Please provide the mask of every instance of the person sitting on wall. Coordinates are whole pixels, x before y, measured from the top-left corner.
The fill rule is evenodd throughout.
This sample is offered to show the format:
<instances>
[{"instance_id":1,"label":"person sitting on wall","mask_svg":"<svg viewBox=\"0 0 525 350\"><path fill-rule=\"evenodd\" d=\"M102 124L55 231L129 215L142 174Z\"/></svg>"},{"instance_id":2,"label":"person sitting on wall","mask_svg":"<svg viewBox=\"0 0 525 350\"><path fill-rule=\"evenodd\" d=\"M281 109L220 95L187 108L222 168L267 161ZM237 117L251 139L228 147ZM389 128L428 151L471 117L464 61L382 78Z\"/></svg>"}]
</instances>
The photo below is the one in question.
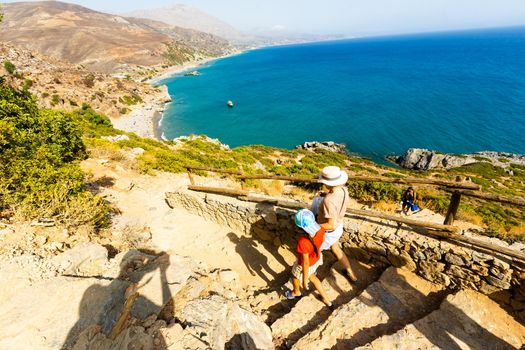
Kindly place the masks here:
<instances>
[{"instance_id":1,"label":"person sitting on wall","mask_svg":"<svg viewBox=\"0 0 525 350\"><path fill-rule=\"evenodd\" d=\"M408 215L409 210L413 212L414 213L420 210L419 206L416 203L416 193L413 187L408 187L402 196L402 212L406 215Z\"/></svg>"}]
</instances>

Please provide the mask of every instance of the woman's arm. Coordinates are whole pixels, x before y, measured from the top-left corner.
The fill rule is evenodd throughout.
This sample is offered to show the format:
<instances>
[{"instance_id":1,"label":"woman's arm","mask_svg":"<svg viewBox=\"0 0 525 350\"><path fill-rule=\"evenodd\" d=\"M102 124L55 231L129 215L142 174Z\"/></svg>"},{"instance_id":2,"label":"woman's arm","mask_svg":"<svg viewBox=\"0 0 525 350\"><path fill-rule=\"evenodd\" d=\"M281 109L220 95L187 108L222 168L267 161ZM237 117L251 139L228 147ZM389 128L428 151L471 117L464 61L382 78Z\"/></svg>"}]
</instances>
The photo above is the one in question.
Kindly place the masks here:
<instances>
[{"instance_id":1,"label":"woman's arm","mask_svg":"<svg viewBox=\"0 0 525 350\"><path fill-rule=\"evenodd\" d=\"M309 260L309 256L307 253L303 253L302 256L302 262L303 286L306 291L308 288L308 287L309 273L308 275L310 265Z\"/></svg>"},{"instance_id":2,"label":"woman's arm","mask_svg":"<svg viewBox=\"0 0 525 350\"><path fill-rule=\"evenodd\" d=\"M322 227L326 230L328 231L332 231L336 229L337 227L335 225L335 220L332 218L328 218L326 223L319 225Z\"/></svg>"}]
</instances>

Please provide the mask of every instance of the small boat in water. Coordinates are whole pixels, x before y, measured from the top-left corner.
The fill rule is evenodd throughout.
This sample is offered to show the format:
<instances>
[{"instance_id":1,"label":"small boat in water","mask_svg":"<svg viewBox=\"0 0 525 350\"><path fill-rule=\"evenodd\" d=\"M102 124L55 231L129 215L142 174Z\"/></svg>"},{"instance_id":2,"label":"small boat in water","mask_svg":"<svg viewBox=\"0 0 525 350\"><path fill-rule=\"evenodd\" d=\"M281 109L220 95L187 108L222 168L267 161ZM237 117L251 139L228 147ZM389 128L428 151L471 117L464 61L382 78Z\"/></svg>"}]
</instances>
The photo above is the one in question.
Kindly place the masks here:
<instances>
[{"instance_id":1,"label":"small boat in water","mask_svg":"<svg viewBox=\"0 0 525 350\"><path fill-rule=\"evenodd\" d=\"M186 76L198 76L201 74L197 71L194 71L184 74Z\"/></svg>"},{"instance_id":2,"label":"small boat in water","mask_svg":"<svg viewBox=\"0 0 525 350\"><path fill-rule=\"evenodd\" d=\"M233 108L234 106L233 102L230 100L227 102L227 106L230 108Z\"/></svg>"}]
</instances>

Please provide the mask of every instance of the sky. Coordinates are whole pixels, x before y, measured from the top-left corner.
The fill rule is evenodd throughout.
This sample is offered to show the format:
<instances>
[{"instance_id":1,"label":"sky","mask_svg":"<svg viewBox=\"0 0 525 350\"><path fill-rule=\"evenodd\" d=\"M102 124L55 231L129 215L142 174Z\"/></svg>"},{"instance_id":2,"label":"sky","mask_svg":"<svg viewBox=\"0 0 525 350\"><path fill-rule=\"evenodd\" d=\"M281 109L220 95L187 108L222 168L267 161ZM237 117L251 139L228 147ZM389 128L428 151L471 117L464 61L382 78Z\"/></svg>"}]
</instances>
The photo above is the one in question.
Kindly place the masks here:
<instances>
[{"instance_id":1,"label":"sky","mask_svg":"<svg viewBox=\"0 0 525 350\"><path fill-rule=\"evenodd\" d=\"M195 7L221 19L241 30L248 31L255 29L271 29L310 34L342 34L348 36L382 35L476 28L525 25L525 0L180 0L150 0L146 1L132 0L70 0L66 2L76 3L98 11L114 13L121 13L138 9L162 7L182 3ZM16 2L11 0L0 0L0 2Z\"/></svg>"}]
</instances>

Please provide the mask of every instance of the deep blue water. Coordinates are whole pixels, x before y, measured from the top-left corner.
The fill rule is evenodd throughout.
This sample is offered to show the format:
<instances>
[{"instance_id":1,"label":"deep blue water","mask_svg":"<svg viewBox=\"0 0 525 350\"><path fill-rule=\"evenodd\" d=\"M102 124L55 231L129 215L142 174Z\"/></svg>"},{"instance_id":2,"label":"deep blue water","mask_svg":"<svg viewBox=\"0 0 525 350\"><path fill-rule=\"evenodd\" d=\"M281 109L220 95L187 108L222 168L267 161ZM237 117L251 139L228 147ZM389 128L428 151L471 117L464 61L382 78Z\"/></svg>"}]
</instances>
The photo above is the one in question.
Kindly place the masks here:
<instances>
[{"instance_id":1,"label":"deep blue water","mask_svg":"<svg viewBox=\"0 0 525 350\"><path fill-rule=\"evenodd\" d=\"M162 129L167 139L192 133L213 136L230 145L261 144L287 148L312 140L330 140L347 144L349 150L377 160L388 154L399 154L411 147L427 148L449 153L464 153L485 150L504 151L525 154L525 28L504 29L363 39L266 48L219 60L198 69L203 74L198 77L176 76L165 81L174 100L165 113ZM235 107L231 110L225 105L228 100L234 101Z\"/></svg>"}]
</instances>

